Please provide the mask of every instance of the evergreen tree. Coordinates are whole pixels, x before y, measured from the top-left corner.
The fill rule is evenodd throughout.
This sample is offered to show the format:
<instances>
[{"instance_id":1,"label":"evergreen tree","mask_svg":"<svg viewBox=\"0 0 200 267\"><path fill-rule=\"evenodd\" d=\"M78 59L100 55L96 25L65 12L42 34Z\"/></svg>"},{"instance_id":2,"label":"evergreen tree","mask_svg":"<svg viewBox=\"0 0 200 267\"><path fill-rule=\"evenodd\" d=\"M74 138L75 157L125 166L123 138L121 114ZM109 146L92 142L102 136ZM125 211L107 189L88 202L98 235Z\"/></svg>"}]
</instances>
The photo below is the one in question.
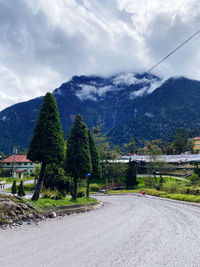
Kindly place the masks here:
<instances>
[{"instance_id":1,"label":"evergreen tree","mask_svg":"<svg viewBox=\"0 0 200 267\"><path fill-rule=\"evenodd\" d=\"M14 180L11 188L11 192L13 195L17 193L17 191L16 180Z\"/></svg>"},{"instance_id":2,"label":"evergreen tree","mask_svg":"<svg viewBox=\"0 0 200 267\"><path fill-rule=\"evenodd\" d=\"M137 185L138 184L137 179L137 172L135 162L131 161L129 161L127 170L126 171L125 176L125 180L126 188L132 188L132 187Z\"/></svg>"},{"instance_id":3,"label":"evergreen tree","mask_svg":"<svg viewBox=\"0 0 200 267\"><path fill-rule=\"evenodd\" d=\"M89 141L90 151L92 166L92 172L90 177L88 174L87 181L87 192L86 194L88 198L89 196L89 190L90 178L94 179L98 179L100 180L102 176L102 172L100 163L100 159L98 151L95 143L94 140L93 136L90 130L88 130L88 135Z\"/></svg>"},{"instance_id":4,"label":"evergreen tree","mask_svg":"<svg viewBox=\"0 0 200 267\"><path fill-rule=\"evenodd\" d=\"M69 137L67 143L67 147L65 164L65 168L66 172L70 174L73 178L73 183L74 185L72 197L75 199L77 198L77 185L78 179L84 179L92 170L91 158L89 144L88 135L88 131L86 125L83 121L83 117L79 114L75 116L75 120L72 126Z\"/></svg>"},{"instance_id":5,"label":"evergreen tree","mask_svg":"<svg viewBox=\"0 0 200 267\"><path fill-rule=\"evenodd\" d=\"M123 146L125 150L126 153L135 154L137 151L136 143L135 142L134 136L135 135L131 134L129 143L128 144L124 144Z\"/></svg>"},{"instance_id":6,"label":"evergreen tree","mask_svg":"<svg viewBox=\"0 0 200 267\"><path fill-rule=\"evenodd\" d=\"M23 181L21 181L18 189L18 196L22 197L25 196L24 185L23 186Z\"/></svg>"},{"instance_id":7,"label":"evergreen tree","mask_svg":"<svg viewBox=\"0 0 200 267\"><path fill-rule=\"evenodd\" d=\"M188 130L186 130L184 131L179 128L177 128L176 131L176 137L173 143L175 150L176 154L180 154L181 153L185 151L183 150L185 150L187 146L188 139L189 133L188 135Z\"/></svg>"},{"instance_id":8,"label":"evergreen tree","mask_svg":"<svg viewBox=\"0 0 200 267\"><path fill-rule=\"evenodd\" d=\"M44 97L39 116L34 129L34 134L29 146L27 158L33 161L37 162L41 162L41 169L40 174L32 200L38 200L41 189L43 184L46 165L51 163L60 164L64 159L64 142L62 128L60 121L59 116L57 105L55 99L51 93L47 93Z\"/></svg>"}]
</instances>

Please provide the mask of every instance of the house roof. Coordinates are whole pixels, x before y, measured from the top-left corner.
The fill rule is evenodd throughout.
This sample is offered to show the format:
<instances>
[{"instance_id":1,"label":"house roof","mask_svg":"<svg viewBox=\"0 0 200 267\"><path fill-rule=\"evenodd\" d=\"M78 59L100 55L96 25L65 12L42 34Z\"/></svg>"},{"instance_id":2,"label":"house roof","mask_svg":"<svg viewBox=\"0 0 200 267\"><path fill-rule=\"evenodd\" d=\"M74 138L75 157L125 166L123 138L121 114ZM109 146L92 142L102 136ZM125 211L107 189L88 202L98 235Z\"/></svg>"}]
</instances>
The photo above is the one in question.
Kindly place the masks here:
<instances>
[{"instance_id":1,"label":"house roof","mask_svg":"<svg viewBox=\"0 0 200 267\"><path fill-rule=\"evenodd\" d=\"M200 140L200 136L196 136L198 137L191 138L194 140Z\"/></svg>"},{"instance_id":2,"label":"house roof","mask_svg":"<svg viewBox=\"0 0 200 267\"><path fill-rule=\"evenodd\" d=\"M29 159L28 160L26 155L15 155L15 158L14 155L12 155L7 158L1 161L4 163L10 163L14 162L18 163L16 162L20 163L20 162L22 163L31 162Z\"/></svg>"},{"instance_id":3,"label":"house roof","mask_svg":"<svg viewBox=\"0 0 200 267\"><path fill-rule=\"evenodd\" d=\"M26 171L22 169L21 169L15 169L13 172L21 173Z\"/></svg>"}]
</instances>

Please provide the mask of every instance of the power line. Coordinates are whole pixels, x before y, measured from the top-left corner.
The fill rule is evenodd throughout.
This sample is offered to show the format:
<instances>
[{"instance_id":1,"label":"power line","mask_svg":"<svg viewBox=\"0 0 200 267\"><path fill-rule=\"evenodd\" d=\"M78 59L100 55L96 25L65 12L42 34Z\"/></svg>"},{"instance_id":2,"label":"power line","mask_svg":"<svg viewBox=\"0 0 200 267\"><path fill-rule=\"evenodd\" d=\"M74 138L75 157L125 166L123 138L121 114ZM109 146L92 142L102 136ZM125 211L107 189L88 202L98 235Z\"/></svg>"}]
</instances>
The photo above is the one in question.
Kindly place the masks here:
<instances>
[{"instance_id":1,"label":"power line","mask_svg":"<svg viewBox=\"0 0 200 267\"><path fill-rule=\"evenodd\" d=\"M193 38L198 34L200 33L200 29L197 30L197 31L188 38L186 40L173 50L166 56L153 66L147 71L147 73L150 72L164 61L178 50Z\"/></svg>"}]
</instances>

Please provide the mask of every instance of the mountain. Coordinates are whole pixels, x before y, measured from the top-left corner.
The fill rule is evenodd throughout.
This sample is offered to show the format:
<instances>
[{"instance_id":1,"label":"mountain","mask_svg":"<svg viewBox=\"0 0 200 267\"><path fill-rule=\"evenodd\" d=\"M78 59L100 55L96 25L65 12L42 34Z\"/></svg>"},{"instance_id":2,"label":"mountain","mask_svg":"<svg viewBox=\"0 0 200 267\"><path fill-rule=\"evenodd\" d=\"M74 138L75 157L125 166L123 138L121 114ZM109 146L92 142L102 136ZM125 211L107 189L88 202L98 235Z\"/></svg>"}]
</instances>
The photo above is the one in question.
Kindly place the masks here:
<instances>
[{"instance_id":1,"label":"mountain","mask_svg":"<svg viewBox=\"0 0 200 267\"><path fill-rule=\"evenodd\" d=\"M133 133L137 140L146 139L166 138L166 136L175 131L177 127L189 128L191 130L195 130L200 128L200 107L198 104L200 101L200 82L182 77L176 77L163 81L158 77L151 74L120 73L109 77L91 76L74 76L70 81L63 84L58 88L53 91L57 103L64 132L68 134L75 114L80 113L84 116L84 119L90 129L96 125L100 116L103 123L103 130L110 138L112 144L119 144L128 141L131 133ZM0 112L0 151L7 153L11 153L14 145L20 146L21 150L28 147L43 97L39 97L26 102L20 103L7 108Z\"/></svg>"}]
</instances>

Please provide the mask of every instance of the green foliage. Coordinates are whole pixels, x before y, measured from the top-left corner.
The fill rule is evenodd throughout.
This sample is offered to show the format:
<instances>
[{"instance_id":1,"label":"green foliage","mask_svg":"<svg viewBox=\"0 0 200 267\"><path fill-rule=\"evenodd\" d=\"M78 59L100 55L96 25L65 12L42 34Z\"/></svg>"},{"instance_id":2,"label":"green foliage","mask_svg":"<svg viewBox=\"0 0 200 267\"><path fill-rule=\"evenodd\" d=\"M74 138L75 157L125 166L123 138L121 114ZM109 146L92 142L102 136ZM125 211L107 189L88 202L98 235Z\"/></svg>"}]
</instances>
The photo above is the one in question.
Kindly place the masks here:
<instances>
[{"instance_id":1,"label":"green foliage","mask_svg":"<svg viewBox=\"0 0 200 267\"><path fill-rule=\"evenodd\" d=\"M14 180L11 188L11 192L13 195L17 193L17 191L16 180Z\"/></svg>"},{"instance_id":2,"label":"green foliage","mask_svg":"<svg viewBox=\"0 0 200 267\"><path fill-rule=\"evenodd\" d=\"M127 171L126 169L125 177L125 181L126 187L127 189L137 185L138 184L137 179L137 171L135 162L131 161L129 161Z\"/></svg>"},{"instance_id":3,"label":"green foliage","mask_svg":"<svg viewBox=\"0 0 200 267\"><path fill-rule=\"evenodd\" d=\"M144 187L147 188L155 188L156 187L156 183L154 178L149 176L143 178L144 183Z\"/></svg>"},{"instance_id":4,"label":"green foliage","mask_svg":"<svg viewBox=\"0 0 200 267\"><path fill-rule=\"evenodd\" d=\"M65 198L57 200L52 199L48 198L41 198L37 200L39 201L33 201L29 199L24 199L24 202L29 202L38 210L43 209L50 208L58 206L78 205L84 204L95 203L99 202L95 199L93 198L89 198L83 197L85 198L79 198L76 200L74 200L69 198Z\"/></svg>"},{"instance_id":5,"label":"green foliage","mask_svg":"<svg viewBox=\"0 0 200 267\"><path fill-rule=\"evenodd\" d=\"M100 159L98 151L92 134L90 130L88 130L88 137L90 149L90 152L92 164L92 168L91 179L101 179L102 175L102 172L100 163Z\"/></svg>"},{"instance_id":6,"label":"green foliage","mask_svg":"<svg viewBox=\"0 0 200 267\"><path fill-rule=\"evenodd\" d=\"M52 190L54 190L56 189L62 193L63 195L67 193L71 192L72 183L72 179L71 177L66 175L64 170L56 164L52 163L53 164L48 164L45 171L44 186L46 189L49 188Z\"/></svg>"},{"instance_id":7,"label":"green foliage","mask_svg":"<svg viewBox=\"0 0 200 267\"><path fill-rule=\"evenodd\" d=\"M188 130L182 130L179 128L177 128L176 133L176 137L173 143L173 144L175 151L176 154L179 154L183 152L187 149L188 139L189 135Z\"/></svg>"},{"instance_id":8,"label":"green foliage","mask_svg":"<svg viewBox=\"0 0 200 267\"><path fill-rule=\"evenodd\" d=\"M44 97L39 116L34 129L34 134L29 146L27 158L33 161L42 162L47 164L52 163L59 163L63 161L64 157L64 142L61 123L60 123L58 110L56 102L52 94L48 92Z\"/></svg>"},{"instance_id":9,"label":"green foliage","mask_svg":"<svg viewBox=\"0 0 200 267\"><path fill-rule=\"evenodd\" d=\"M44 198L48 198L58 200L58 199L62 199L62 197L63 197L61 193L57 190L44 189L45 190L42 190L41 194L43 199Z\"/></svg>"},{"instance_id":10,"label":"green foliage","mask_svg":"<svg viewBox=\"0 0 200 267\"><path fill-rule=\"evenodd\" d=\"M112 149L111 148L108 138L106 134L102 132L102 129L103 125L100 119L99 119L97 123L97 126L93 128L94 138L95 144L96 144L100 159L103 160L112 160L117 158L118 153L116 150Z\"/></svg>"},{"instance_id":11,"label":"green foliage","mask_svg":"<svg viewBox=\"0 0 200 267\"><path fill-rule=\"evenodd\" d=\"M127 164L123 163L104 163L102 166L103 176L104 180L104 182L106 178L110 179L112 178L116 178L114 179L120 178L120 180L124 180L125 174L127 168Z\"/></svg>"},{"instance_id":12,"label":"green foliage","mask_svg":"<svg viewBox=\"0 0 200 267\"><path fill-rule=\"evenodd\" d=\"M173 181L167 181L167 182L163 184L162 188L165 192L172 193L176 193L178 192L178 188L179 186L177 182Z\"/></svg>"},{"instance_id":13,"label":"green foliage","mask_svg":"<svg viewBox=\"0 0 200 267\"><path fill-rule=\"evenodd\" d=\"M75 118L69 137L67 141L67 148L65 164L65 168L66 172L70 174L73 178L74 184L73 198L76 199L77 195L77 183L78 179L84 179L86 175L86 174L91 173L92 169L90 150L88 138L88 131L86 125L83 121L83 118L79 113Z\"/></svg>"},{"instance_id":14,"label":"green foliage","mask_svg":"<svg viewBox=\"0 0 200 267\"><path fill-rule=\"evenodd\" d=\"M22 197L25 196L24 185L23 186L23 181L21 181L19 187L18 192L18 196Z\"/></svg>"},{"instance_id":15,"label":"green foliage","mask_svg":"<svg viewBox=\"0 0 200 267\"><path fill-rule=\"evenodd\" d=\"M134 136L135 135L131 134L129 143L123 145L123 150L124 150L123 152L127 154L129 154L127 153L133 154L137 153L137 149Z\"/></svg>"},{"instance_id":16,"label":"green foliage","mask_svg":"<svg viewBox=\"0 0 200 267\"><path fill-rule=\"evenodd\" d=\"M80 198L85 197L85 192L82 190L78 190L77 193L77 197Z\"/></svg>"},{"instance_id":17,"label":"green foliage","mask_svg":"<svg viewBox=\"0 0 200 267\"><path fill-rule=\"evenodd\" d=\"M98 192L99 190L99 186L96 184L90 184L90 191L93 192Z\"/></svg>"},{"instance_id":18,"label":"green foliage","mask_svg":"<svg viewBox=\"0 0 200 267\"><path fill-rule=\"evenodd\" d=\"M200 181L199 174L194 173L189 177L192 185L197 185Z\"/></svg>"},{"instance_id":19,"label":"green foliage","mask_svg":"<svg viewBox=\"0 0 200 267\"><path fill-rule=\"evenodd\" d=\"M179 194L166 194L168 195L163 195L163 197L173 199L182 201L195 202L200 203L200 196L189 195Z\"/></svg>"},{"instance_id":20,"label":"green foliage","mask_svg":"<svg viewBox=\"0 0 200 267\"><path fill-rule=\"evenodd\" d=\"M59 119L59 115L57 105L55 99L51 93L47 93L44 98L40 111L39 116L34 129L34 134L29 146L27 158L33 161L42 162L39 180L34 194L32 199L36 200L39 198L39 194L43 183L46 164L55 163L60 164L64 159L64 141L61 124Z\"/></svg>"}]
</instances>

